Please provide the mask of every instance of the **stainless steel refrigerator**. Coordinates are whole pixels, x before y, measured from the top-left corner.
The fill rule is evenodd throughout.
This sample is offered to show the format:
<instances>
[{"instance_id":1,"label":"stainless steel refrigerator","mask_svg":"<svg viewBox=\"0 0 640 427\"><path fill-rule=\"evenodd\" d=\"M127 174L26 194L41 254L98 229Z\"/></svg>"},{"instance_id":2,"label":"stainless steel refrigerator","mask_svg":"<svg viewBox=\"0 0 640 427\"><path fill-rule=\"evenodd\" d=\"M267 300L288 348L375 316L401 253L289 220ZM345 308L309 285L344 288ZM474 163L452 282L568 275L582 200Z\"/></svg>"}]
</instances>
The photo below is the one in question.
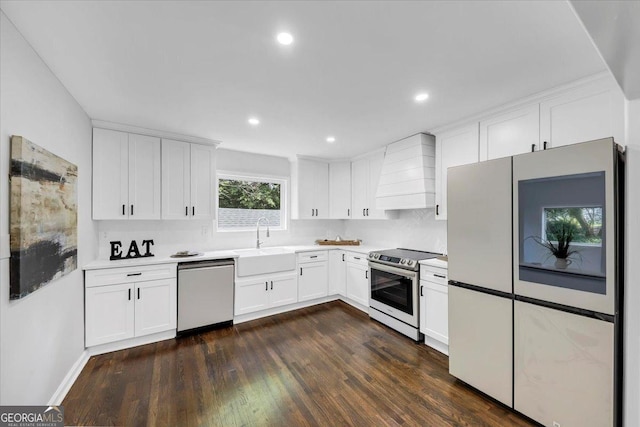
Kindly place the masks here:
<instances>
[{"instance_id":1,"label":"stainless steel refrigerator","mask_svg":"<svg viewBox=\"0 0 640 427\"><path fill-rule=\"evenodd\" d=\"M448 169L448 216L450 373L545 426L621 425L622 292L624 161L620 148L610 138Z\"/></svg>"}]
</instances>

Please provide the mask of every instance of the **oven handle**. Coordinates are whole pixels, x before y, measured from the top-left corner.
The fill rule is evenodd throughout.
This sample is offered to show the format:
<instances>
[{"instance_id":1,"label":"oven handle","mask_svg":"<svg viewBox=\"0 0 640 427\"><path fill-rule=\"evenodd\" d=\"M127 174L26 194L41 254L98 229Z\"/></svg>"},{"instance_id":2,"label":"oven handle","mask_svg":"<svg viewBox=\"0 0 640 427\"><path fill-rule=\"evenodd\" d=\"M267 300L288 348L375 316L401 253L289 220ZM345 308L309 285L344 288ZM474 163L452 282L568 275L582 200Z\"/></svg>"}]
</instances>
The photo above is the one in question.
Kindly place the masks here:
<instances>
[{"instance_id":1,"label":"oven handle","mask_svg":"<svg viewBox=\"0 0 640 427\"><path fill-rule=\"evenodd\" d=\"M398 275L403 277L408 278L414 281L418 279L418 272L411 271L395 267L383 265L384 264L375 263L370 261L369 266L372 271L377 270L386 272Z\"/></svg>"}]
</instances>

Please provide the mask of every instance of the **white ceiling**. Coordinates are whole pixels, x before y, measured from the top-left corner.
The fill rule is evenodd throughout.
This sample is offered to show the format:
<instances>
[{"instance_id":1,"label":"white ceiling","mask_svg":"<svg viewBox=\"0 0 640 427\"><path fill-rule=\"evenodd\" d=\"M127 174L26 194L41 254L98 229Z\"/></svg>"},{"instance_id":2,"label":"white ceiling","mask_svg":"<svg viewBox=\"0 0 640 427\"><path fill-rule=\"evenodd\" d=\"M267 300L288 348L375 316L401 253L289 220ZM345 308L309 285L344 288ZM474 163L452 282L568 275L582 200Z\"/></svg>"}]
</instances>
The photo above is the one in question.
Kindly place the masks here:
<instances>
[{"instance_id":1,"label":"white ceiling","mask_svg":"<svg viewBox=\"0 0 640 427\"><path fill-rule=\"evenodd\" d=\"M427 131L536 92L606 70L605 65L566 1L466 1L310 2L104 1L1 1L0 7L92 118L219 140L225 148L288 156L299 154L336 158L353 156L421 131ZM296 39L288 48L274 42L277 31L289 30ZM421 106L412 100L418 91L427 91L431 98ZM246 124L250 114L260 118L261 124L254 128ZM329 134L338 138L334 145L324 142Z\"/></svg>"}]
</instances>

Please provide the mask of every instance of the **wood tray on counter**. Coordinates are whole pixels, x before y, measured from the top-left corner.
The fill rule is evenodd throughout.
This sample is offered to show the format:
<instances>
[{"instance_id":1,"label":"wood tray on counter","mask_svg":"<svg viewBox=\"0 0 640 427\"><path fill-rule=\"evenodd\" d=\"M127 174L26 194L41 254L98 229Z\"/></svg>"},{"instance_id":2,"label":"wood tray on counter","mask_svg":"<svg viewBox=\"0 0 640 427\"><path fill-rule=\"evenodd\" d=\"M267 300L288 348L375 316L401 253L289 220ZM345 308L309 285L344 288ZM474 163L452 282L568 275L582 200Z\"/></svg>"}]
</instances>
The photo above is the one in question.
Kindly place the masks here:
<instances>
[{"instance_id":1,"label":"wood tray on counter","mask_svg":"<svg viewBox=\"0 0 640 427\"><path fill-rule=\"evenodd\" d=\"M359 246L361 242L360 240L330 240L325 239L321 240L316 240L315 244L322 245L340 245L355 246Z\"/></svg>"}]
</instances>

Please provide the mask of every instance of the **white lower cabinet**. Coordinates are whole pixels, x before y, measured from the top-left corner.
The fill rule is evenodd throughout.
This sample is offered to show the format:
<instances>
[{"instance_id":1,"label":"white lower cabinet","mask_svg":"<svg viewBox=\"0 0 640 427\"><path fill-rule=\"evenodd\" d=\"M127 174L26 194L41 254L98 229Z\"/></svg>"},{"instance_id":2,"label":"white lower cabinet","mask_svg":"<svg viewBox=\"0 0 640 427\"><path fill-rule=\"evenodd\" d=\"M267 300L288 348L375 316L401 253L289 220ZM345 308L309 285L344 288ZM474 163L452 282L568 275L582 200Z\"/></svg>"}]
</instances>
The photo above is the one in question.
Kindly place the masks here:
<instances>
[{"instance_id":1,"label":"white lower cabinet","mask_svg":"<svg viewBox=\"0 0 640 427\"><path fill-rule=\"evenodd\" d=\"M448 355L448 345L449 341L448 324L448 297L447 270L443 268L421 265L420 279L420 332L425 335L425 344L443 353Z\"/></svg>"},{"instance_id":2,"label":"white lower cabinet","mask_svg":"<svg viewBox=\"0 0 640 427\"><path fill-rule=\"evenodd\" d=\"M307 301L323 297L328 295L328 256L327 251L302 252L297 255L298 271L298 302Z\"/></svg>"},{"instance_id":3,"label":"white lower cabinet","mask_svg":"<svg viewBox=\"0 0 640 427\"><path fill-rule=\"evenodd\" d=\"M175 264L171 264L174 268L160 267L155 272L153 268L118 268L88 271L85 280L85 346L89 347L176 329L177 317L177 286L175 272ZM113 283L117 278L120 277L121 283ZM147 280L153 276L154 280Z\"/></svg>"},{"instance_id":4,"label":"white lower cabinet","mask_svg":"<svg viewBox=\"0 0 640 427\"><path fill-rule=\"evenodd\" d=\"M255 276L240 280L236 280L235 287L235 306L234 315L236 316L294 303L298 301L298 285L295 271L284 273L273 275Z\"/></svg>"},{"instance_id":5,"label":"white lower cabinet","mask_svg":"<svg viewBox=\"0 0 640 427\"><path fill-rule=\"evenodd\" d=\"M346 296L346 253L342 250L333 250L329 252L329 272L328 295L337 295Z\"/></svg>"},{"instance_id":6,"label":"white lower cabinet","mask_svg":"<svg viewBox=\"0 0 640 427\"><path fill-rule=\"evenodd\" d=\"M366 256L352 253L348 253L346 256L347 260L346 265L346 297L352 300L367 307L369 306L369 274Z\"/></svg>"}]
</instances>

